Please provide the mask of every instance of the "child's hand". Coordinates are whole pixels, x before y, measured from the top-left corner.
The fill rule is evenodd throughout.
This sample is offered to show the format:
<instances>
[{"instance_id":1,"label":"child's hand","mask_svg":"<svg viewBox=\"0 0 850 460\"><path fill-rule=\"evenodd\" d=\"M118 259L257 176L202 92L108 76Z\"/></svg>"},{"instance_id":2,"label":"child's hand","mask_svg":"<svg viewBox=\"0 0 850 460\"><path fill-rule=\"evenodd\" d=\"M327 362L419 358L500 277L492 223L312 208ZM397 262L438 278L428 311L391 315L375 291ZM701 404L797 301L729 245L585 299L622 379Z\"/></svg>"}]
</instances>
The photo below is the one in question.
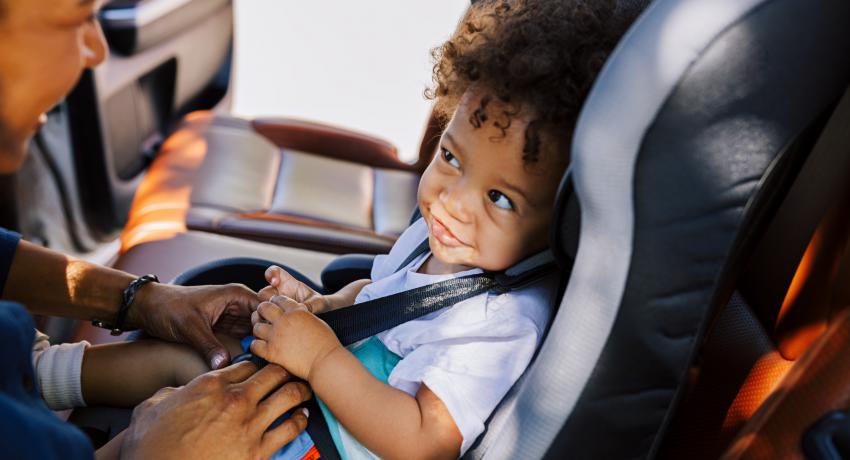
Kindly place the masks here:
<instances>
[{"instance_id":1,"label":"child's hand","mask_svg":"<svg viewBox=\"0 0 850 460\"><path fill-rule=\"evenodd\" d=\"M337 349L341 349L342 345L328 325L310 312L305 305L283 296L274 296L268 301L262 302L252 316L254 324L253 333L256 338L251 345L251 351L258 356L283 367L294 375L309 381L313 371L321 360Z\"/></svg>"},{"instance_id":2,"label":"child's hand","mask_svg":"<svg viewBox=\"0 0 850 460\"><path fill-rule=\"evenodd\" d=\"M287 297L305 305L310 312L315 313L321 313L330 309L328 299L305 284L295 278L279 266L270 266L265 273L265 277L270 286L261 290L259 294L261 300L266 301L270 299L273 295L279 295Z\"/></svg>"}]
</instances>

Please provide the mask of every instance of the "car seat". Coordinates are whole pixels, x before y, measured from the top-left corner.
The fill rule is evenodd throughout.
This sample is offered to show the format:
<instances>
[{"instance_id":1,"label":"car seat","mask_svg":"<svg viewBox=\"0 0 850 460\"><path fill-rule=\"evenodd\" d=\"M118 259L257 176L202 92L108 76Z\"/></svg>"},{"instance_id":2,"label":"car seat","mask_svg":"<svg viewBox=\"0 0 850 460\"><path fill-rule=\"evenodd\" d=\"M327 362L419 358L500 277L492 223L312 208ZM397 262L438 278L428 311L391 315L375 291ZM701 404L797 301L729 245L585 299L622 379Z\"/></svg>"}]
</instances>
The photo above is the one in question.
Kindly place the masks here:
<instances>
[{"instance_id":1,"label":"car seat","mask_svg":"<svg viewBox=\"0 0 850 460\"><path fill-rule=\"evenodd\" d=\"M815 138L850 80L850 3L837 0L658 0L640 17L607 62L582 111L572 142L572 170L560 187L551 247L563 264L575 259L557 313L534 361L489 420L487 431L467 454L467 458L631 458L657 455L686 387L690 367L718 310L729 302L740 275L811 148L811 137Z\"/></svg>"},{"instance_id":2,"label":"car seat","mask_svg":"<svg viewBox=\"0 0 850 460\"><path fill-rule=\"evenodd\" d=\"M487 432L468 456L472 458L638 458L656 455L685 390L690 365L718 308L727 304L742 269L812 146L805 134L819 129L850 81L850 5L843 1L757 0L662 0L654 2L627 34L605 66L584 107L573 140L573 181L581 218L578 251L559 311L535 361L492 417ZM559 232L570 228L559 221Z\"/></svg>"},{"instance_id":3,"label":"car seat","mask_svg":"<svg viewBox=\"0 0 850 460\"><path fill-rule=\"evenodd\" d=\"M838 358L846 346L843 338L849 324L846 308L850 303L850 254L847 250L850 237L850 159L847 148L850 143L850 94L849 90L832 114L823 132L799 172L780 208L743 272L732 300L720 313L705 338L700 355L692 367L689 389L661 452L664 458L716 458L723 454L729 458L775 458L779 456L801 457L804 435L830 410L847 407L847 379Z\"/></svg>"}]
</instances>

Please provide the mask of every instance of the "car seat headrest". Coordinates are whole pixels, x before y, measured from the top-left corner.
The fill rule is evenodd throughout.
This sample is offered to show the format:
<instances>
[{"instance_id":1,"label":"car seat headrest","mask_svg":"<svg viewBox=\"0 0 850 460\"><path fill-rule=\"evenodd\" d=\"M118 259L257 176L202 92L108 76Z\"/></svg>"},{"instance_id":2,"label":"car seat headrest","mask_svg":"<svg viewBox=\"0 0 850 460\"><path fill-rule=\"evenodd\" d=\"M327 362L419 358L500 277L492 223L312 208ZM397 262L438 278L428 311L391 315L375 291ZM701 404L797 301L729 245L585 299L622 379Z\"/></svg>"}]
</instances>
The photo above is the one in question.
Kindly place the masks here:
<instances>
[{"instance_id":1,"label":"car seat headrest","mask_svg":"<svg viewBox=\"0 0 850 460\"><path fill-rule=\"evenodd\" d=\"M569 452L570 458L605 458L646 457L655 451L711 311L730 297L736 270L752 242L753 233L780 188L774 179L796 138L828 111L842 94L850 78L850 1L841 0L659 0L652 4L622 40L606 64L584 106L573 139L571 171L561 185L552 246L559 259L569 254L575 226L579 228L573 269L556 317L536 359L491 419L487 433L468 457L535 458ZM577 223L571 207L581 213Z\"/></svg>"}]
</instances>

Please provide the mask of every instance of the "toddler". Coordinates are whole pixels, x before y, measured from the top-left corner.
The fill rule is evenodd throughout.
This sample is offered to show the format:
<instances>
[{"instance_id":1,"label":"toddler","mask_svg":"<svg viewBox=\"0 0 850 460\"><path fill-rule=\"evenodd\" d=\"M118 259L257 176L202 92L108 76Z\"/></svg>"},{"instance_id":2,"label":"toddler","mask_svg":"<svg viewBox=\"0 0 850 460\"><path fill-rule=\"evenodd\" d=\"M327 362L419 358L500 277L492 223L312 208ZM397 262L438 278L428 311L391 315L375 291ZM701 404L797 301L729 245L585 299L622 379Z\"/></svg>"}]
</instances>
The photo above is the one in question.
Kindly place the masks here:
<instances>
[{"instance_id":1,"label":"toddler","mask_svg":"<svg viewBox=\"0 0 850 460\"><path fill-rule=\"evenodd\" d=\"M478 0L469 10L450 39L435 51L434 88L428 93L446 124L435 156L421 178L417 200L422 216L402 234L388 255L376 256L370 279L355 281L334 294L320 295L276 266L265 272L270 285L259 293L263 301L253 315L253 353L309 382L318 397L336 447L344 458L448 458L463 455L483 431L486 420L529 363L551 317L558 278L556 272L521 289L505 293L488 292L398 326L346 348L315 314L360 303L371 299L470 274L503 270L546 248L555 194L568 162L571 133L585 96L608 54L640 10L641 1L527 0L499 1ZM153 341L87 347L83 360L80 395L88 404L133 405L163 386L180 385L207 369L202 359L185 347ZM427 239L430 250L398 269L418 245ZM234 341L226 342L233 354L240 346Z\"/></svg>"},{"instance_id":2,"label":"toddler","mask_svg":"<svg viewBox=\"0 0 850 460\"><path fill-rule=\"evenodd\" d=\"M330 329L316 314L441 281L487 271L501 271L546 248L556 190L567 165L570 135L581 105L604 60L637 11L622 11L615 2L527 1L480 1L474 4L451 39L435 52L435 87L431 93L448 122L434 158L422 176L417 199L422 216L402 234L388 255L376 256L370 280L355 281L334 295L320 295L276 266L265 273L270 286L260 291L262 302L253 316L255 341L250 345L253 353L308 381L320 402L335 444L344 458L448 458L463 455L483 431L486 420L529 363L542 338L551 314L558 278L556 273L521 289L506 293L486 292L344 348ZM431 249L397 270L399 266L425 238Z\"/></svg>"}]
</instances>

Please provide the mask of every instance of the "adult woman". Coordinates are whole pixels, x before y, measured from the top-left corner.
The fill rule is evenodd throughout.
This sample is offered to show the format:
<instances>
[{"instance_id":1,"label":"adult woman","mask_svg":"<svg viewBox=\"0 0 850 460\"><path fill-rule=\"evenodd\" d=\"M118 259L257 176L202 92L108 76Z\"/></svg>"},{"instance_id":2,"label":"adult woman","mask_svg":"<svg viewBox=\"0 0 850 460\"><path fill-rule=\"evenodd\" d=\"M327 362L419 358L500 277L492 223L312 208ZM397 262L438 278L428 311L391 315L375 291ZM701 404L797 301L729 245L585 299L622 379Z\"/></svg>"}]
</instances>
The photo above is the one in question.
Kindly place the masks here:
<instances>
[{"instance_id":1,"label":"adult woman","mask_svg":"<svg viewBox=\"0 0 850 460\"><path fill-rule=\"evenodd\" d=\"M190 287L135 282L136 297L123 319L117 317L123 293L136 278L130 274L79 261L20 240L16 234L0 229L0 298L20 302L32 313L102 321L122 327L141 327L149 334L168 340L188 343L203 354L214 370L229 364L229 355L211 331L224 315L246 318L257 301L255 294L242 285ZM287 373L275 365L259 370L247 363L208 374L183 388L164 390L137 408L121 449L121 457L209 457L210 452L223 457L265 456L290 440L307 425L304 416L297 414L278 429L265 431L274 417L306 399L310 392L302 383L286 383ZM29 139L45 118L45 113L70 91L84 69L99 64L108 52L96 17L99 0L0 0L0 173L12 173L21 166ZM32 321L19 305L0 301L0 448L11 457L80 458L91 457L91 448L79 432L51 417L43 417L47 410L38 401L28 354L33 338ZM197 423L199 418L215 416L215 423Z\"/></svg>"}]
</instances>

